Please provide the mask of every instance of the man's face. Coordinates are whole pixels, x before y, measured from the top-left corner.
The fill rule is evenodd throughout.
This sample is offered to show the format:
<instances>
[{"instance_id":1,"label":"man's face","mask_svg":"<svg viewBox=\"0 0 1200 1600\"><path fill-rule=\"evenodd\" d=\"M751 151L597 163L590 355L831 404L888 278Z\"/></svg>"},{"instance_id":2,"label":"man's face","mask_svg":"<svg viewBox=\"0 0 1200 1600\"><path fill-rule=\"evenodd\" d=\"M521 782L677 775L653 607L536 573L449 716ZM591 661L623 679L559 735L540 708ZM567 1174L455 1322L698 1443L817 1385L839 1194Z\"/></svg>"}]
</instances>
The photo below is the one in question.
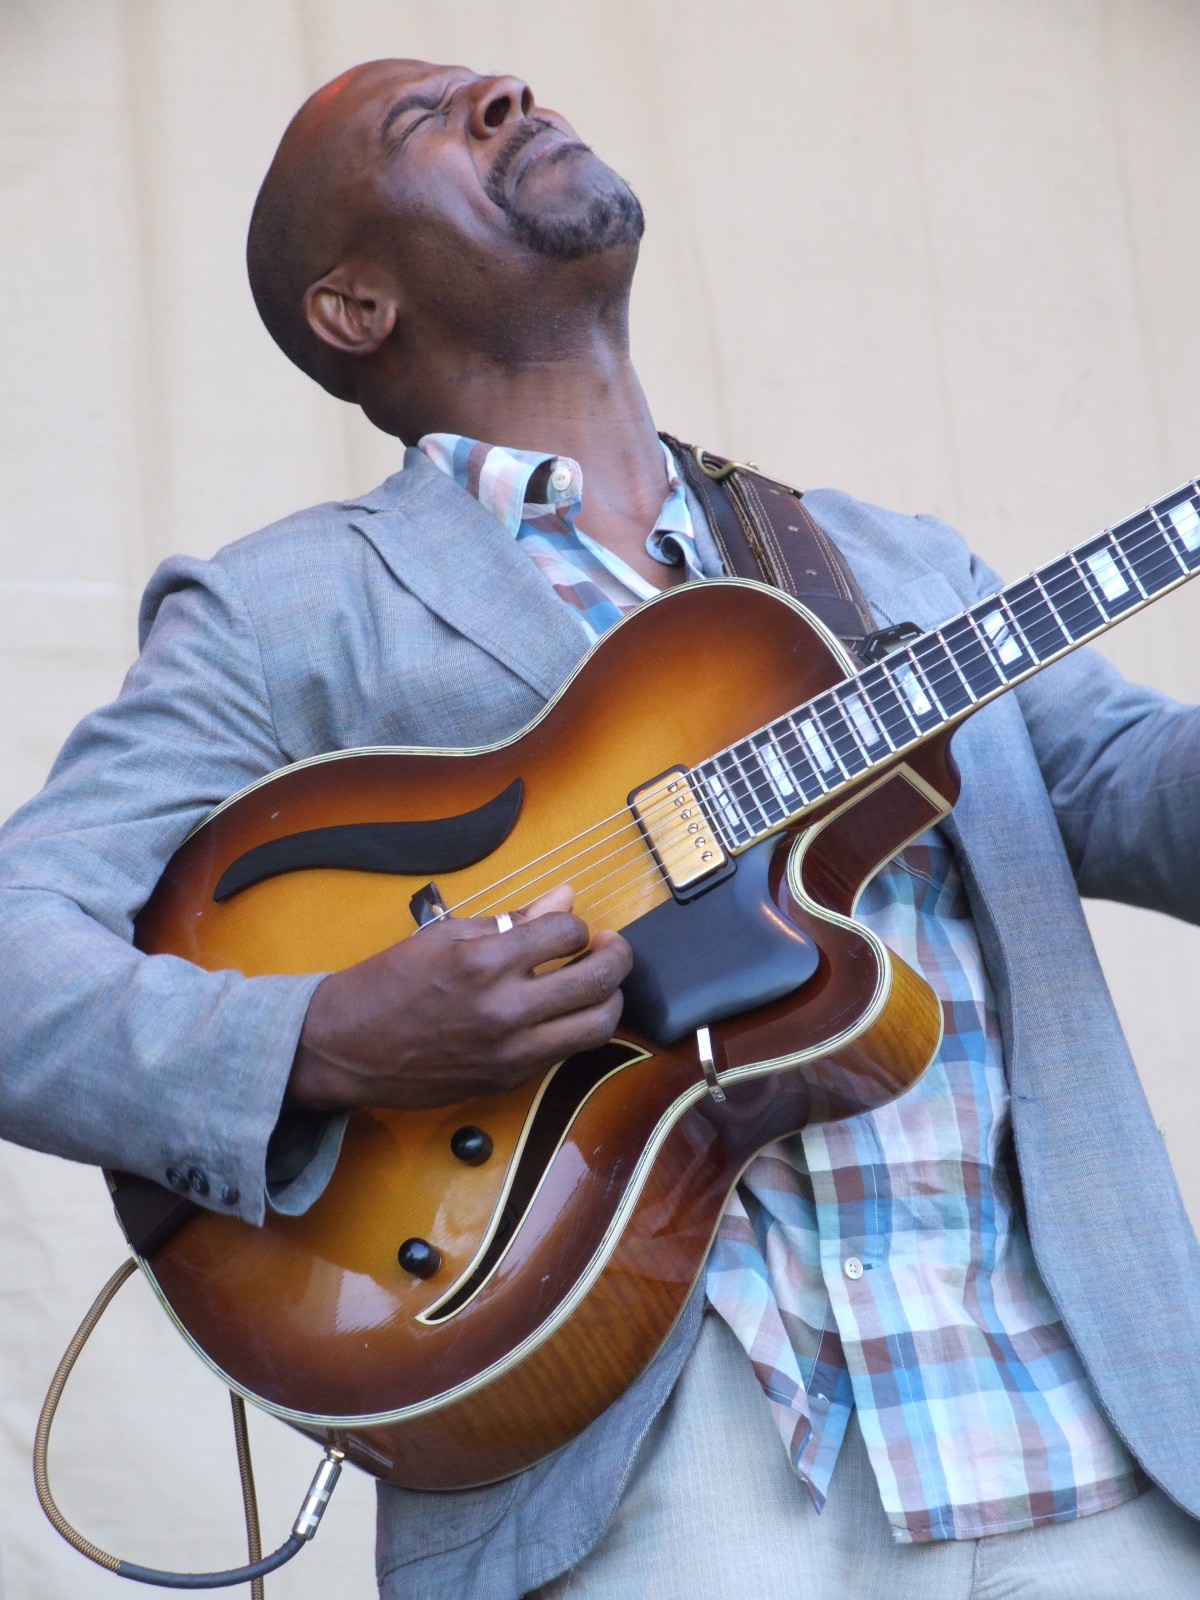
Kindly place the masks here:
<instances>
[{"instance_id":1,"label":"man's face","mask_svg":"<svg viewBox=\"0 0 1200 1600\"><path fill-rule=\"evenodd\" d=\"M552 260L573 261L623 245L636 245L644 226L640 205L626 183L590 151L560 114L536 105L528 87L513 77L484 77L463 68L404 61L374 62L334 82L315 99L315 110L332 112L347 140L346 165L359 225L369 234L376 223L405 253L437 238L444 261L461 249L468 257L530 252Z\"/></svg>"}]
</instances>

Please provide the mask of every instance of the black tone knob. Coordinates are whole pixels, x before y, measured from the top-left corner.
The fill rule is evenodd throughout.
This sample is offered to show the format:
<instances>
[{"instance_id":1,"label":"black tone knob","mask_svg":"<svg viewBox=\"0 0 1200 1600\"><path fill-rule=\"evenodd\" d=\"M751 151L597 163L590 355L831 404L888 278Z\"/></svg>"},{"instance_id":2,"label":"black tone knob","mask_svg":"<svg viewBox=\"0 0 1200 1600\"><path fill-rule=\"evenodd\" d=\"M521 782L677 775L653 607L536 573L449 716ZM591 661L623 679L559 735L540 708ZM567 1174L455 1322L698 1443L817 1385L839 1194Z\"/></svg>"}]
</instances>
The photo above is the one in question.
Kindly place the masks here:
<instances>
[{"instance_id":1,"label":"black tone knob","mask_svg":"<svg viewBox=\"0 0 1200 1600\"><path fill-rule=\"evenodd\" d=\"M439 1269L441 1262L440 1251L426 1240L414 1237L403 1242L398 1251L398 1261L402 1268L412 1274L423 1279L431 1278Z\"/></svg>"},{"instance_id":2,"label":"black tone knob","mask_svg":"<svg viewBox=\"0 0 1200 1600\"><path fill-rule=\"evenodd\" d=\"M477 1126L467 1125L456 1130L450 1141L452 1153L459 1160L470 1166L479 1166L486 1162L493 1152L493 1140L488 1134Z\"/></svg>"}]
</instances>

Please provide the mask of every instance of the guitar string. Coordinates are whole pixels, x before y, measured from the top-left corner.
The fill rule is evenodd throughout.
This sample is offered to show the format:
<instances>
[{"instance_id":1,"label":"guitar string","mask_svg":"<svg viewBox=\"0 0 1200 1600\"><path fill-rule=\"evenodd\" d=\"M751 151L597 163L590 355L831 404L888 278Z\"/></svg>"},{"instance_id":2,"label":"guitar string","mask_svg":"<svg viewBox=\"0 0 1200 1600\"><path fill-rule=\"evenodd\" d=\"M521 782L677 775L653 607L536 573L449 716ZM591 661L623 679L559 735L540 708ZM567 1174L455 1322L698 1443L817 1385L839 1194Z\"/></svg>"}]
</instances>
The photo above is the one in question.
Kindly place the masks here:
<instances>
[{"instance_id":1,"label":"guitar string","mask_svg":"<svg viewBox=\"0 0 1200 1600\"><path fill-rule=\"evenodd\" d=\"M978 631L978 637L969 635L969 648L959 647L946 663L919 663L925 681L940 700L939 687L944 691L945 684L955 682L960 675L955 662L968 666L979 661L985 661L1000 683L1007 683L1007 676L1004 671L1004 667L983 642L983 630L979 623L979 619L972 616L973 611L980 609L986 610L994 602L1005 599L1010 618L1018 634L1024 639L1025 635L1016 613L1012 608L1013 603L1008 601L1004 592L980 603L970 611L948 621L942 628L947 628L957 621L962 621L964 617L970 617ZM833 749L835 757L847 750L854 751L858 743L855 739L848 722L843 730L831 730L824 720L827 711L833 710L842 717L846 716L845 708L836 700L836 691L825 691L807 704L813 708L819 725ZM1074 594L1060 596L1059 615L1068 614L1063 617L1064 622L1068 621L1071 609L1078 606L1081 601L1100 615L1104 622L1115 620L1106 615L1104 609L1094 597L1077 562L1071 562L1076 570L1070 576ZM1130 535L1136 530L1128 529L1123 537L1128 542L1117 547L1131 564L1140 547L1144 548L1157 541L1161 548L1165 545L1175 559L1174 547L1171 543L1169 537L1152 516L1150 520L1140 525L1142 529L1154 528L1155 540L1149 539L1142 541L1141 547L1134 543L1129 543ZM745 796L763 816L770 826L770 820L751 779L749 775L739 772L726 780L731 788L743 791ZM568 866L581 859L590 852L586 850L553 865L523 885L520 892L526 893L545 878L565 871ZM623 848L627 848L641 841L642 836L636 822L632 818L630 822L588 848L593 850L601 845L619 837L621 832L628 831L634 835ZM800 738L793 733L791 739L779 738L774 741L776 749L787 755L789 742L794 750L801 747ZM498 880L496 884L491 885L460 903L461 907L473 901L494 892L504 880ZM951 648L945 640L940 637L942 630L932 630L924 637L936 638L949 655ZM906 711L902 711L905 721L913 723L915 735L919 738L922 731L916 719L909 716ZM1054 622L1053 613L1043 595L1041 604L1046 605L1046 616L1041 620ZM529 863L508 876L511 878L518 878L536 863ZM567 844L549 852L537 861L552 857L575 841L568 841ZM857 771L847 771L847 779L859 776L868 768L863 767ZM1028 649L1022 648L1022 654L1037 660L1032 648ZM1073 642L1075 642L1067 626L1059 630ZM585 872L593 869L600 862L592 862L582 869ZM873 764L863 743L862 754L867 757L868 765ZM619 849L610 853L600 861L604 861L621 852ZM643 805L643 813L649 819L653 812ZM838 688L844 691L846 684L852 684L855 680L846 680ZM655 863L648 871L650 875L659 870ZM899 687L892 684L893 691L899 700ZM934 668L939 665L944 669L939 673L935 673ZM662 807L669 810L670 802L665 800ZM603 826L603 822L592 826L591 831ZM841 784L836 784L834 790L827 793L834 793ZM818 795L813 802L805 803L814 803L822 797ZM830 702L824 706L819 703L822 701ZM803 791L799 789L800 797L804 798ZM840 747L838 743L839 736L843 742ZM1070 556L1057 558L1070 560ZM844 767L845 763L839 760L839 765ZM1024 580L1017 580L1016 587ZM814 771L813 777L820 781ZM848 734L850 743L845 743ZM1155 598L1153 594L1146 599ZM788 720L796 714L791 713ZM906 744L913 741L905 740ZM620 814L614 812L614 817Z\"/></svg>"},{"instance_id":2,"label":"guitar string","mask_svg":"<svg viewBox=\"0 0 1200 1600\"><path fill-rule=\"evenodd\" d=\"M968 667L983 660L1002 684L1008 681L1003 665L983 641L984 631L979 619L974 616L975 611L984 610L1003 601L1008 613L1013 627L1006 626L1011 633L1014 629L1022 639L1026 636L1012 602L1007 599L1008 590L1003 590L948 621L939 629L931 630L924 635L924 639L936 639L949 656L948 662L921 663L914 655L912 664L916 665L921 675L940 701L939 689L965 675L958 667L957 662ZM1082 602L1090 609L1094 609L1106 624L1116 619L1106 614L1105 608L1091 591L1081 565L1070 552L1055 561L1068 561L1075 570L1066 570L1070 580L1070 590L1061 595L1057 607L1044 592L1039 598L1047 614L1040 620L1058 623L1053 611L1057 610L1062 621L1060 631L1074 643L1068 618L1070 612ZM1171 555L1178 565L1181 559L1170 536L1152 512L1148 519L1124 531L1121 543L1110 530L1096 537L1106 541L1110 540L1131 568L1136 555L1156 544ZM849 680L844 680L832 690L823 691L803 706L777 720L790 720L803 710L811 708L833 750L835 757L839 754L837 739L849 737L849 744L843 744L843 750L855 750L857 743L848 720L844 729L832 732L822 719L831 709L844 719L847 715L844 706L837 701L838 691L843 692L861 678L867 676L866 671ZM581 860L592 851L619 838L622 833L629 832L633 835L626 845L619 847L600 860L605 860L642 840L642 833L631 813L631 820L574 855L558 861L530 880L517 891L524 894L545 878L560 874L576 861ZM495 893L505 882L523 877L532 867L551 859L619 817L621 813L617 811L560 845L468 897L448 910L459 911L476 900ZM955 650L941 635L946 628L970 618L968 626L973 623L978 636L968 635L968 645ZM732 789L742 789L749 800L770 824L765 810L748 775L740 772L725 780ZM793 731L790 738L786 735L773 741L777 750L786 755L790 754L789 750L800 751L804 745L800 736ZM651 821L659 810L670 810L672 802L664 798L661 805L647 807L643 800L642 811L647 821ZM913 723L916 739L923 731L917 721L904 711L905 718ZM891 681L890 674L883 673L898 700L902 691ZM1134 534L1152 530L1152 536L1139 541L1131 539ZM1031 648L1021 646L1022 654L1034 660L1039 660ZM868 768L863 768L856 772L847 772L847 779L859 776ZM839 780L827 794L835 793L842 785ZM581 870L586 872L601 863L593 862ZM1188 576L1191 570L1184 566L1179 576ZM881 713L871 704L871 709L879 721ZM1018 579L1010 588L1018 587L1027 579ZM823 796L818 796L805 804L817 803ZM822 782L815 770L812 775L816 781ZM649 872L661 871L655 863ZM664 797L669 793L665 788L658 793ZM1157 592L1144 597L1148 600L1156 597ZM912 654L911 647L903 653L908 656ZM904 745L915 741L905 738ZM886 741L887 734L880 724ZM867 756L865 744L862 753ZM803 797L803 791L798 789L798 793ZM868 756L868 764L874 764ZM923 641L915 640L914 645Z\"/></svg>"},{"instance_id":3,"label":"guitar string","mask_svg":"<svg viewBox=\"0 0 1200 1600\"><path fill-rule=\"evenodd\" d=\"M1072 644L1082 642L1073 629L1082 622L1081 634L1093 631L1078 614L1080 605L1100 615L1102 628L1119 619L1123 613L1112 614L1096 596L1084 575L1082 564L1071 551L1047 565L1052 566L1064 561L1070 564L1064 574L1069 583L1054 601L1039 577L1048 567L1041 568L950 619L939 628L930 630L897 656L891 666L908 665L924 678L940 702L947 686L958 684L959 677L968 682L963 668L984 662L997 679L996 686L1008 686L1011 680L990 638L986 643L978 613L999 610L1008 612L1007 632L1027 639L1025 628L1049 623ZM860 776L878 759L868 756L865 742L857 739L839 695L854 691L854 685L867 677L870 668L817 697L780 720L792 721L801 711L810 710L830 745L836 759L861 747L868 764L846 773L847 779ZM1154 547L1173 561L1171 582L1194 575L1196 569L1188 567L1171 537L1152 511L1147 518L1126 528L1119 542L1111 529L1095 537L1103 542L1112 541L1133 573L1135 558ZM887 670L879 674L888 685L900 709L901 724L900 749L911 745L925 732L933 732L946 717L936 712L934 724L922 729L918 718L929 713L917 713L905 705L906 696ZM770 826L769 818L750 775L740 770L730 774L721 773L722 779L739 799L739 805L742 809L747 799ZM1042 616L1031 621L1028 614L1023 628L1017 607L1021 603L1009 596L1031 578L1034 584L1033 602L1045 610ZM946 653L947 660L922 663L915 653L918 646L931 640L936 641ZM878 683L862 695L887 743L891 745L891 731L871 697L878 689ZM957 623L965 623L970 630L967 645L951 646L943 635ZM805 762L814 781L820 784L826 794L836 792L841 786L841 779L829 791L806 753ZM1020 646L1021 652L1037 665L1046 664L1041 654L1030 647ZM1135 595L1134 606L1156 598L1170 583L1142 597ZM831 729L824 719L830 711L843 720L844 727ZM752 741L756 735L752 734L729 748ZM1133 536L1149 530L1151 536L1139 540ZM823 796L817 795L804 803L817 803ZM1194 506L1194 496L1189 494L1187 504ZM777 748L784 749L783 741L776 740ZM909 725L915 730L912 736L907 731ZM882 759L893 752L890 748ZM838 759L839 767L846 763Z\"/></svg>"}]
</instances>

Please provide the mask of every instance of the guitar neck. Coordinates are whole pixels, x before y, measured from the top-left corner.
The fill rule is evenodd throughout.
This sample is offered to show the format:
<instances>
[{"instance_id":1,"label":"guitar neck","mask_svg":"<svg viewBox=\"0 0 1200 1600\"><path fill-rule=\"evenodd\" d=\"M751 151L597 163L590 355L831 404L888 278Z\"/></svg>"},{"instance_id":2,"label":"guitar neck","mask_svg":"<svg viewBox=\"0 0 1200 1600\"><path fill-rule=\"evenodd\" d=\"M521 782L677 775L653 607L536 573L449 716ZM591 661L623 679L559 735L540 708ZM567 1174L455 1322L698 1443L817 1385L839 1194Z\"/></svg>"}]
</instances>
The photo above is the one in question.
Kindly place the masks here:
<instances>
[{"instance_id":1,"label":"guitar neck","mask_svg":"<svg viewBox=\"0 0 1200 1600\"><path fill-rule=\"evenodd\" d=\"M786 827L812 805L837 795L870 771L928 739L1192 577L1200 570L1200 486L1195 480L981 602L694 768L690 776L731 853Z\"/></svg>"}]
</instances>

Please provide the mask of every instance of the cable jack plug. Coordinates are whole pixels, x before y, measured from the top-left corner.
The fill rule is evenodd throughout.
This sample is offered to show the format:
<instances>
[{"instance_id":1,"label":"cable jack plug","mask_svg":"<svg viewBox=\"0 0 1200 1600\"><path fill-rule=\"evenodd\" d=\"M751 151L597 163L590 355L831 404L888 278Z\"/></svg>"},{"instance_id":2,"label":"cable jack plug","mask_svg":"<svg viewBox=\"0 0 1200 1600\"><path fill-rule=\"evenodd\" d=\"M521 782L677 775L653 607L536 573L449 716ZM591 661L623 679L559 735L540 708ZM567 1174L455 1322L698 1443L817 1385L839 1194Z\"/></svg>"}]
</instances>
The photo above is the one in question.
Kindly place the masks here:
<instances>
[{"instance_id":1,"label":"cable jack plug","mask_svg":"<svg viewBox=\"0 0 1200 1600\"><path fill-rule=\"evenodd\" d=\"M309 1542L315 1535L342 1470L344 1451L330 1445L317 1469L304 1502L293 1527L293 1536Z\"/></svg>"}]
</instances>

